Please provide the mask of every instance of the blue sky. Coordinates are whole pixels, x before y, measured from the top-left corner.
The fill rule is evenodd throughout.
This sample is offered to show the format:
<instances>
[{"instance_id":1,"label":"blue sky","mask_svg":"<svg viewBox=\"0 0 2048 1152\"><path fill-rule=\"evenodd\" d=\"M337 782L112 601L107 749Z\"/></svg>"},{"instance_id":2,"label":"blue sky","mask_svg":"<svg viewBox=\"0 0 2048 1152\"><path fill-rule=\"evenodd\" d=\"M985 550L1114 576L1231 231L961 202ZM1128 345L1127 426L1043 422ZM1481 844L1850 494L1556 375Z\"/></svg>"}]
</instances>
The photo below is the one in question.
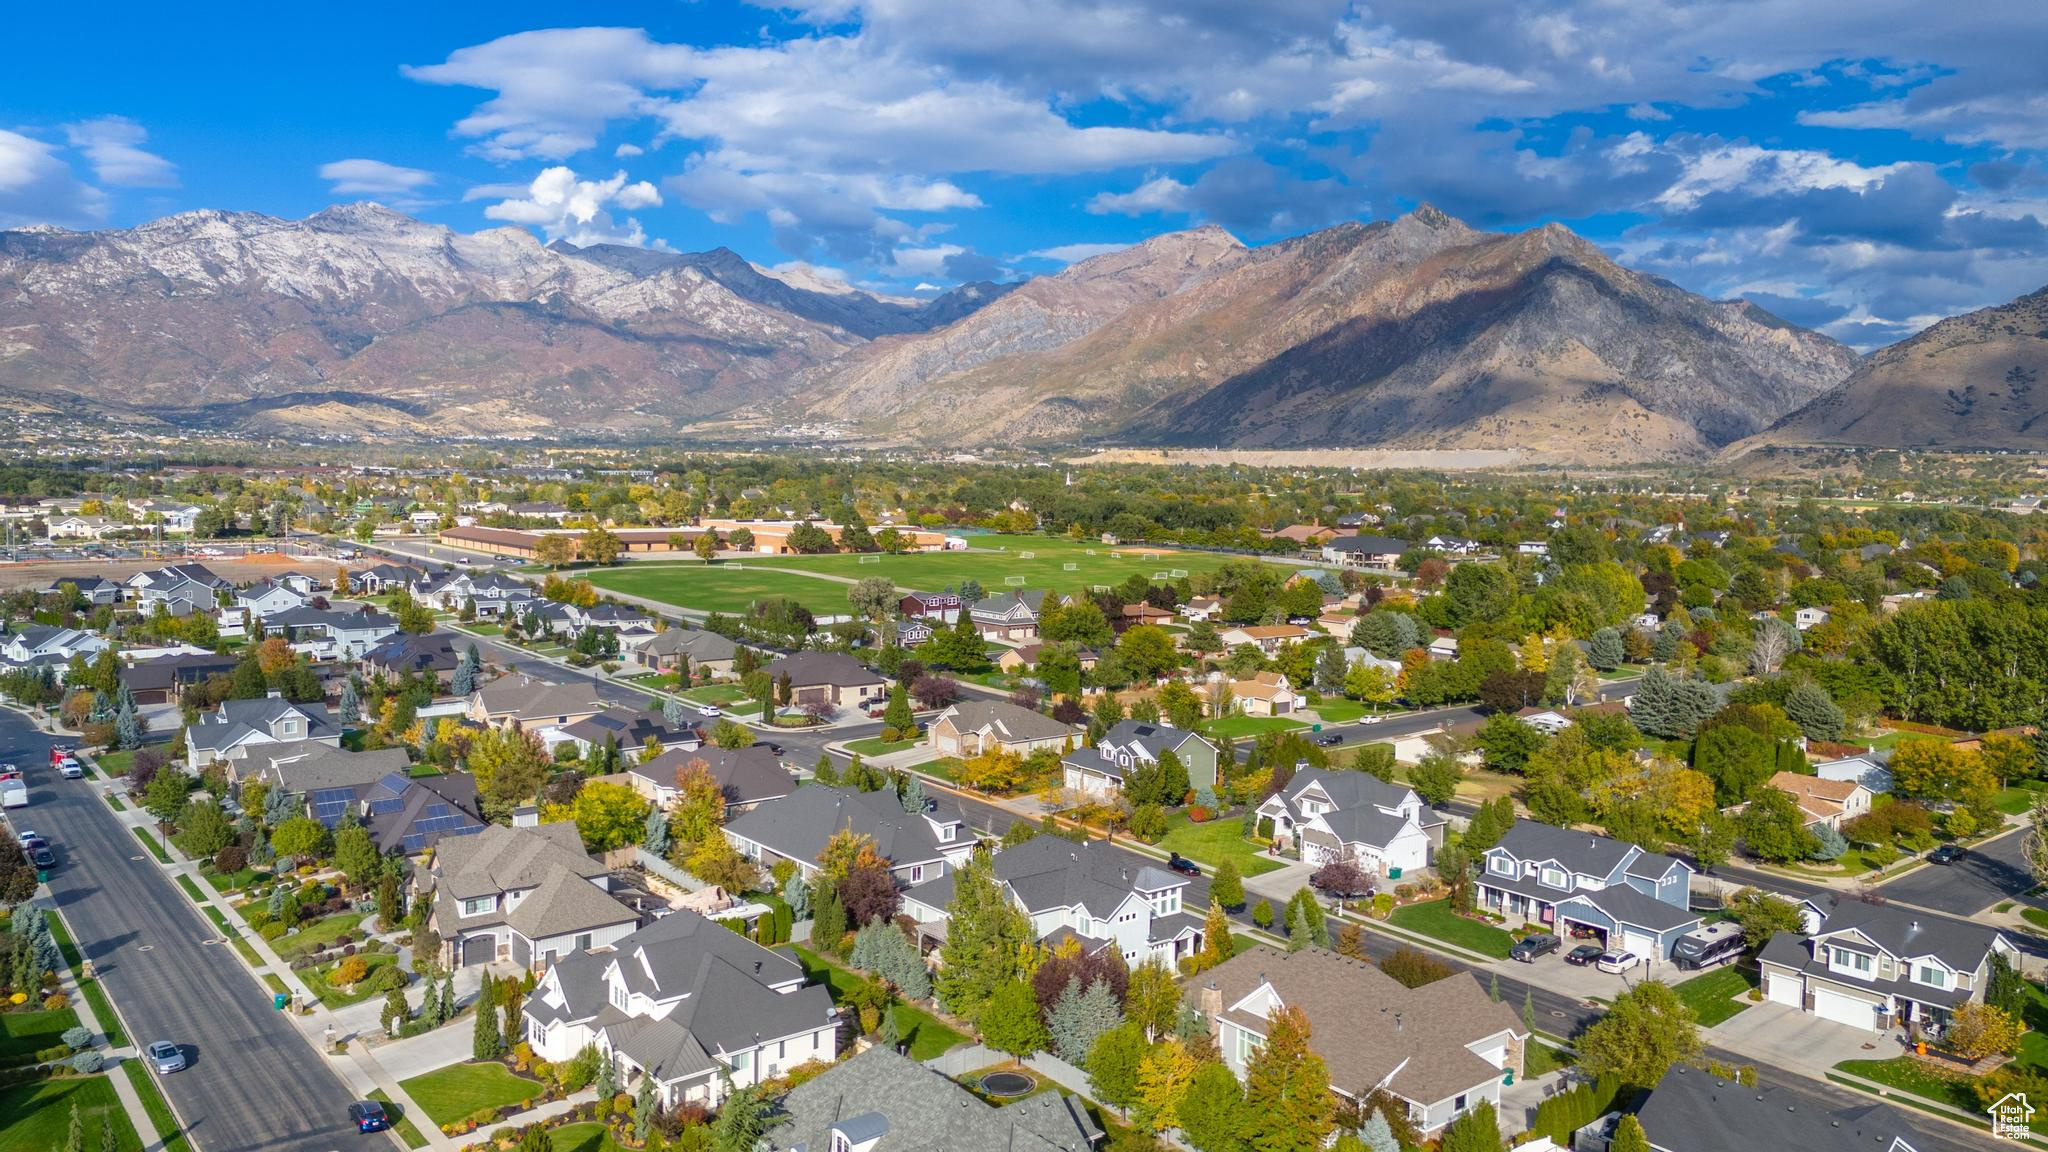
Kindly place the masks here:
<instances>
[{"instance_id":1,"label":"blue sky","mask_svg":"<svg viewBox=\"0 0 2048 1152\"><path fill-rule=\"evenodd\" d=\"M1945 315L2010 299L2048 284L2048 5L2038 1L1582 0L1393 0L1367 5L1311 0L1003 0L801 0L784 7L673 0L662 3L215 6L203 22L172 6L124 6L81 27L78 10L35 4L12 15L8 74L0 83L0 225L125 226L177 211L222 207L298 218L333 203L371 198L461 230L517 225L544 237L701 249L724 244L764 266L804 266L878 290L931 292L963 279L1052 273L1066 261L1172 229L1213 221L1256 243L1350 219L1387 218L1426 200L1479 226L1508 229L1560 220L1628 263L1715 297L1742 296L1864 348L1888 342Z\"/></svg>"}]
</instances>

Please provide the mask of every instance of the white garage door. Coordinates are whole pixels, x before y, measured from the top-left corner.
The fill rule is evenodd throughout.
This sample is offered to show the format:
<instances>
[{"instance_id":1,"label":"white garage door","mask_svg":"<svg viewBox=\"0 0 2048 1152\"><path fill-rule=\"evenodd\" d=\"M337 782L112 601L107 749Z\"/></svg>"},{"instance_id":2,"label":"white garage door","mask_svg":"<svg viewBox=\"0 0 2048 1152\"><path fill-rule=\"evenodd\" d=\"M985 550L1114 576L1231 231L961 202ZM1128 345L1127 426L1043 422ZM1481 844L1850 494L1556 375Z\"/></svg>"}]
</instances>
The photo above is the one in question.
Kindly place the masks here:
<instances>
[{"instance_id":1,"label":"white garage door","mask_svg":"<svg viewBox=\"0 0 2048 1152\"><path fill-rule=\"evenodd\" d=\"M1625 930L1620 933L1620 947L1633 953L1638 957L1646 961L1661 959L1654 938L1640 933Z\"/></svg>"},{"instance_id":2,"label":"white garage door","mask_svg":"<svg viewBox=\"0 0 2048 1152\"><path fill-rule=\"evenodd\" d=\"M1867 1030L1876 1030L1876 1011L1869 1002L1818 988L1814 994L1814 1013L1821 1018Z\"/></svg>"},{"instance_id":3,"label":"white garage door","mask_svg":"<svg viewBox=\"0 0 2048 1152\"><path fill-rule=\"evenodd\" d=\"M1766 980L1766 995L1771 1002L1796 1007L1800 1005L1803 981L1796 977L1773 973Z\"/></svg>"}]
</instances>

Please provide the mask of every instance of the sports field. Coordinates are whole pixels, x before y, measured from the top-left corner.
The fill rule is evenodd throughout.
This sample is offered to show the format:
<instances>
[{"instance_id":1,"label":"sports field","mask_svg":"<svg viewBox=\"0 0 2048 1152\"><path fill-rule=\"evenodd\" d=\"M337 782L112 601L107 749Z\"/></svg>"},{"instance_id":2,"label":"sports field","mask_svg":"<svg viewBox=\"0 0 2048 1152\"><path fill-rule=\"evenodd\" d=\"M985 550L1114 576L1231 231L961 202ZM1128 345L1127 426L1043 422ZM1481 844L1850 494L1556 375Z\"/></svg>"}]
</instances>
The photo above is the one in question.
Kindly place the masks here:
<instances>
[{"instance_id":1,"label":"sports field","mask_svg":"<svg viewBox=\"0 0 2048 1152\"><path fill-rule=\"evenodd\" d=\"M846 594L852 585L838 581L756 567L750 563L744 568L691 563L686 565L632 565L600 571L595 570L574 573L605 589L707 612L738 614L763 597L782 596L794 599L819 616L847 615L851 610Z\"/></svg>"}]
</instances>

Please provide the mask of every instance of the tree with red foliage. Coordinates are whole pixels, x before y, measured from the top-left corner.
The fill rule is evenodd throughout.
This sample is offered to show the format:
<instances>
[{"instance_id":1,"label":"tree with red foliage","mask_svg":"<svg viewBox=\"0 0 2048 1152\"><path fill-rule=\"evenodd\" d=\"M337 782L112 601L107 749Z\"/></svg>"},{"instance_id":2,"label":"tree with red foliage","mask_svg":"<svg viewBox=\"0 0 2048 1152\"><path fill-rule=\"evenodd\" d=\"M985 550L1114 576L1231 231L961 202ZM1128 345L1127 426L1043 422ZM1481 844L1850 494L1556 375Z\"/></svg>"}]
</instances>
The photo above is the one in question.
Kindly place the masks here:
<instances>
[{"instance_id":1,"label":"tree with red foliage","mask_svg":"<svg viewBox=\"0 0 2048 1152\"><path fill-rule=\"evenodd\" d=\"M838 883L836 890L852 925L859 928L876 920L895 917L900 906L901 897L895 880L886 863L870 849L865 850L849 869L845 878Z\"/></svg>"},{"instance_id":2,"label":"tree with red foliage","mask_svg":"<svg viewBox=\"0 0 2048 1152\"><path fill-rule=\"evenodd\" d=\"M1104 949L1096 952L1054 956L1041 962L1031 979L1041 1010L1041 1015L1048 1013L1063 994L1071 979L1078 979L1083 988L1089 987L1099 980L1108 984L1119 1005L1124 1001L1129 979L1129 970L1114 949Z\"/></svg>"}]
</instances>

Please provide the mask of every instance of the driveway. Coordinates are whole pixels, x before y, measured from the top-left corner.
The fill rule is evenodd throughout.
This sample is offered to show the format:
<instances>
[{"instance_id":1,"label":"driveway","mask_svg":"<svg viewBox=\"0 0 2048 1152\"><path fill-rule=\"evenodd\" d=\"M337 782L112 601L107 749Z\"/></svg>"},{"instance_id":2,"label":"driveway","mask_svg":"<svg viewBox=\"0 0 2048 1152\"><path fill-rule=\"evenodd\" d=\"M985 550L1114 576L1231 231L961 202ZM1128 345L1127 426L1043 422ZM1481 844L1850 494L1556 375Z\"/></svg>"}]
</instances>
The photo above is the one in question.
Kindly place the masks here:
<instances>
[{"instance_id":1,"label":"driveway","mask_svg":"<svg viewBox=\"0 0 2048 1152\"><path fill-rule=\"evenodd\" d=\"M2023 827L2013 829L1996 838L1970 847L1964 856L1951 865L1924 864L1881 885L1879 889L1888 900L1963 916L1969 916L2001 901L2016 899L2036 885L2021 850L2026 834Z\"/></svg>"},{"instance_id":2,"label":"driveway","mask_svg":"<svg viewBox=\"0 0 2048 1152\"><path fill-rule=\"evenodd\" d=\"M1708 1037L1714 1046L1765 1063L1819 1077L1843 1061L1855 1059L1887 1059L1903 1053L1895 1033L1878 1033L1820 1019L1788 1005L1766 1002L1753 1005L1713 1029Z\"/></svg>"}]
</instances>

